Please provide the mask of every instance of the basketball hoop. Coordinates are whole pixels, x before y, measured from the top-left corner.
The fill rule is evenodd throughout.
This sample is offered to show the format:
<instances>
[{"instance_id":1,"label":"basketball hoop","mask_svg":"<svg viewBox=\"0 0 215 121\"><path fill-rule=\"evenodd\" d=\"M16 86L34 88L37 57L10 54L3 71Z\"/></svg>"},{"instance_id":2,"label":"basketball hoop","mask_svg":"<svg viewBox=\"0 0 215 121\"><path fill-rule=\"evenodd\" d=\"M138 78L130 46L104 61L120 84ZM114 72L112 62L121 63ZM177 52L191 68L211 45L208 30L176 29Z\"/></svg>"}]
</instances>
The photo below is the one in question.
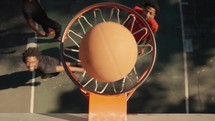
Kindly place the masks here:
<instances>
[{"instance_id":1,"label":"basketball hoop","mask_svg":"<svg viewBox=\"0 0 215 121\"><path fill-rule=\"evenodd\" d=\"M127 101L133 93L147 78L151 72L155 62L156 58L156 42L152 31L147 23L145 19L144 19L137 13L130 8L120 4L112 3L99 3L90 6L84 9L74 16L69 23L66 28L64 32L62 40L60 45L61 57L62 62L64 67L67 74L70 78L81 90L84 94L88 95L92 93L97 95L106 96L122 95L126 95ZM78 55L81 41L86 33L92 28L96 25L103 22L114 22L122 25L129 29L129 30L134 36L140 32L144 33L137 42L137 48L144 48L144 53L139 55L135 64L130 73L125 76L121 79L113 82L100 82L94 78L87 74L87 72L81 73L72 72L66 64L66 62L81 62ZM148 31L149 35L148 39L139 46L139 43L146 35ZM133 28L138 25L140 29L135 31Z\"/></svg>"}]
</instances>

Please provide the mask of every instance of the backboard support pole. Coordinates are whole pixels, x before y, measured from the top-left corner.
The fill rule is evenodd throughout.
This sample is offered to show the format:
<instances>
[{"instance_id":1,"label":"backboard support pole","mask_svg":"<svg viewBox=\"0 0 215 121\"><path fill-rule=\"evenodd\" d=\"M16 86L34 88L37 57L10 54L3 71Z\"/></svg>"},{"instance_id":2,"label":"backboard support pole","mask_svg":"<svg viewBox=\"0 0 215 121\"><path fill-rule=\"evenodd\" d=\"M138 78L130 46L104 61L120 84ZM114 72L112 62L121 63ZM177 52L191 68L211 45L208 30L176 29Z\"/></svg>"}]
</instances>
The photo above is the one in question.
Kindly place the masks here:
<instances>
[{"instance_id":1,"label":"backboard support pole","mask_svg":"<svg viewBox=\"0 0 215 121\"><path fill-rule=\"evenodd\" d=\"M91 93L89 95L89 116L88 121L127 121L127 96L126 94L112 95L102 95Z\"/></svg>"}]
</instances>

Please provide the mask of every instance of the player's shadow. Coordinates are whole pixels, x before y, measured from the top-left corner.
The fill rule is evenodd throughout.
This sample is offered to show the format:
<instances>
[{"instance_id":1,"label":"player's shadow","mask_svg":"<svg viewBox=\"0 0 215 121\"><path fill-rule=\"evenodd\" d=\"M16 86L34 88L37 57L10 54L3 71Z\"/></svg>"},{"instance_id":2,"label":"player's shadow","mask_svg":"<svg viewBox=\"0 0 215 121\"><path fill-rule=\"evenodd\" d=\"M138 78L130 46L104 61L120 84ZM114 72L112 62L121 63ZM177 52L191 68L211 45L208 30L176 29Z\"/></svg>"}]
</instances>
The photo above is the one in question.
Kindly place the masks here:
<instances>
[{"instance_id":1,"label":"player's shadow","mask_svg":"<svg viewBox=\"0 0 215 121\"><path fill-rule=\"evenodd\" d=\"M51 38L45 37L39 37L41 38L37 38L37 44L48 43L60 42L59 43L61 42L58 40L56 40Z\"/></svg>"},{"instance_id":2,"label":"player's shadow","mask_svg":"<svg viewBox=\"0 0 215 121\"><path fill-rule=\"evenodd\" d=\"M29 81L32 77L32 73L28 71L23 71L19 72L15 72L10 74L3 75L0 75L0 90L12 88L16 88L22 86L39 86L40 84L40 82L37 82L33 83Z\"/></svg>"},{"instance_id":3,"label":"player's shadow","mask_svg":"<svg viewBox=\"0 0 215 121\"><path fill-rule=\"evenodd\" d=\"M11 54L15 53L16 51L17 50L4 51L0 50L0 55Z\"/></svg>"},{"instance_id":4,"label":"player's shadow","mask_svg":"<svg viewBox=\"0 0 215 121\"><path fill-rule=\"evenodd\" d=\"M81 91L78 88L73 91L70 91L66 92L61 95L60 95L58 104L59 108L50 112L51 113L60 113L58 112L65 113L87 113L88 111L88 103L87 99Z\"/></svg>"}]
</instances>

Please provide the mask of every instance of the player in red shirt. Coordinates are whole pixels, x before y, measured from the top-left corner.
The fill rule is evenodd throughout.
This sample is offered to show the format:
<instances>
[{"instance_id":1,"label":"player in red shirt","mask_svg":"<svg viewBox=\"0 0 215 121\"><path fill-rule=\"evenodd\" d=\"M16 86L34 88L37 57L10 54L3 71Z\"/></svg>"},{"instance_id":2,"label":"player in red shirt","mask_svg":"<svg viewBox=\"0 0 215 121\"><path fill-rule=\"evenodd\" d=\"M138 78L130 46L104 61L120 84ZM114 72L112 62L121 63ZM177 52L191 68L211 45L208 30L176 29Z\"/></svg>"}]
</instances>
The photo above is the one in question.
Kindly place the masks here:
<instances>
[{"instance_id":1,"label":"player in red shirt","mask_svg":"<svg viewBox=\"0 0 215 121\"><path fill-rule=\"evenodd\" d=\"M159 10L159 8L158 4L154 1L146 1L143 6L144 7L136 6L132 9L135 11L143 17L147 22L151 29L154 34L156 33L159 27L159 26L156 20L155 21L155 17ZM134 36L136 40L138 45L145 41L145 39L146 41L149 35L149 31L148 30L146 31L141 31L134 34ZM132 31L133 32L135 32L139 30L145 26L141 26L137 25L139 23L135 23L134 27ZM145 52L144 51L143 49L141 53Z\"/></svg>"}]
</instances>

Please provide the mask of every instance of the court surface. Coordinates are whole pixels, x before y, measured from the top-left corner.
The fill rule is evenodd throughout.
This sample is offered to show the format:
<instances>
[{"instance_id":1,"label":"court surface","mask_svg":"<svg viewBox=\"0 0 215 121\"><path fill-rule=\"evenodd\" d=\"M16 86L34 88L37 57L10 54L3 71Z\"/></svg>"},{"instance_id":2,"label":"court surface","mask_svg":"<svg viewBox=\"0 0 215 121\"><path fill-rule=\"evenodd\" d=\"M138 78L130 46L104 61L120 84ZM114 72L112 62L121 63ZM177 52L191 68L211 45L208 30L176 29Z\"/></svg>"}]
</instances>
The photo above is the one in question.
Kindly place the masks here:
<instances>
[{"instance_id":1,"label":"court surface","mask_svg":"<svg viewBox=\"0 0 215 121\"><path fill-rule=\"evenodd\" d=\"M212 13L215 2L212 0L205 1L183 0L180 2L176 0L163 0L158 2L160 6L160 11L156 18L159 23L159 30L156 36L158 53L157 61L152 73L144 84L139 88L135 92L128 102L128 113L132 114L143 113L211 113L215 113L215 95L213 90L215 86L215 78L214 74L215 70L215 41L215 28L214 17ZM88 102L84 96L68 77L66 73L62 73L55 78L44 80L27 71L25 66L22 61L21 54L31 42L31 46L37 46L42 49L42 53L48 55L59 58L59 42L53 40L49 38L35 38L35 34L27 26L21 12L21 1L12 0L10 1L0 1L1 6L0 31L0 113L87 113L88 109ZM52 0L51 4L48 0L41 1L50 17L62 24L64 30L70 20L76 13L89 5L100 2L117 2L131 7L142 2L140 0L131 1L113 0L106 0L101 1L97 0L92 1L84 0L72 0L68 1Z\"/></svg>"},{"instance_id":2,"label":"court surface","mask_svg":"<svg viewBox=\"0 0 215 121\"><path fill-rule=\"evenodd\" d=\"M84 121L88 121L87 117L89 116L86 114L65 114L59 113L53 114L23 114L25 113L18 114L17 113L11 116L11 114L0 114L1 119L4 119L4 121L15 121L19 120L24 121L41 121L39 120L46 121ZM210 121L214 120L215 116L215 115L209 114L188 114L190 115L182 114L141 114L135 115L128 115L127 117L127 121L157 121L158 118L159 120L160 121L173 121L171 120L178 121L182 121L180 120L187 121Z\"/></svg>"}]
</instances>

